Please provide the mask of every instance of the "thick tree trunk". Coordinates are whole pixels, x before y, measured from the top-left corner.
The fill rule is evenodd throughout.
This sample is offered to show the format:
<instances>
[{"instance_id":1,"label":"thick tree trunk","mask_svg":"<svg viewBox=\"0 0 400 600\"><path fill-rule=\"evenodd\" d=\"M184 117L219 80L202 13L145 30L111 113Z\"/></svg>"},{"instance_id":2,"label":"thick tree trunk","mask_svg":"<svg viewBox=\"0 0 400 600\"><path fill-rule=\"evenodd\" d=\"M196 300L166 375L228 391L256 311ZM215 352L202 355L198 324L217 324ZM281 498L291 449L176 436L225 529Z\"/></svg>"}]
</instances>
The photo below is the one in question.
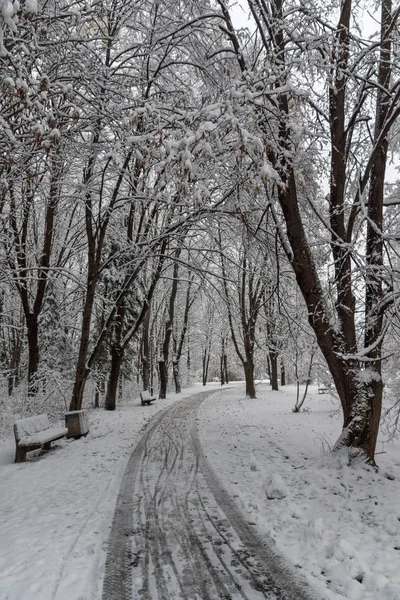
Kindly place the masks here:
<instances>
[{"instance_id":1,"label":"thick tree trunk","mask_svg":"<svg viewBox=\"0 0 400 600\"><path fill-rule=\"evenodd\" d=\"M125 313L125 302L123 298L119 301L115 319L113 340L110 347L111 355L111 363L105 403L106 410L115 410L116 405L117 391L121 397L120 375L121 367L122 366L126 347L121 344Z\"/></svg>"},{"instance_id":2,"label":"thick tree trunk","mask_svg":"<svg viewBox=\"0 0 400 600\"><path fill-rule=\"evenodd\" d=\"M116 343L111 345L111 364L108 382L107 386L107 390L105 402L105 409L111 411L115 410L116 406L116 400L117 396L119 379L120 375L121 367L123 363L124 355L124 349Z\"/></svg>"},{"instance_id":3,"label":"thick tree trunk","mask_svg":"<svg viewBox=\"0 0 400 600\"><path fill-rule=\"evenodd\" d=\"M159 397L161 399L166 399L167 389L167 381L168 377L167 366L164 360L160 360L158 361L159 373L159 386L160 384Z\"/></svg>"},{"instance_id":4,"label":"thick tree trunk","mask_svg":"<svg viewBox=\"0 0 400 600\"><path fill-rule=\"evenodd\" d=\"M254 366L253 361L249 360L243 363L245 376L246 392L246 396L252 398L256 398L256 395L254 379Z\"/></svg>"}]
</instances>

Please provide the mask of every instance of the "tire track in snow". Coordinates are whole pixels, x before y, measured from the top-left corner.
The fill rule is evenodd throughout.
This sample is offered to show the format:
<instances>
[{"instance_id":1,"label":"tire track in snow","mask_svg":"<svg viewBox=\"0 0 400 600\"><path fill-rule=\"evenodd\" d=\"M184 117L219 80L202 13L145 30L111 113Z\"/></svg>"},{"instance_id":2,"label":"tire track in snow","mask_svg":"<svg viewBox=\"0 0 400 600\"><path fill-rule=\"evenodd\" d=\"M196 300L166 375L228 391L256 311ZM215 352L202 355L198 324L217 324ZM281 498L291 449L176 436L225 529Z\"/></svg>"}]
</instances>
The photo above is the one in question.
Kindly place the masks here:
<instances>
[{"instance_id":1,"label":"tire track in snow","mask_svg":"<svg viewBox=\"0 0 400 600\"><path fill-rule=\"evenodd\" d=\"M195 422L198 406L212 393L206 392L176 404L162 413L145 433L129 459L118 497L108 545L103 591L103 600L224 600L311 600L312 595L274 551L266 541L258 538L222 486L203 455Z\"/></svg>"}]
</instances>

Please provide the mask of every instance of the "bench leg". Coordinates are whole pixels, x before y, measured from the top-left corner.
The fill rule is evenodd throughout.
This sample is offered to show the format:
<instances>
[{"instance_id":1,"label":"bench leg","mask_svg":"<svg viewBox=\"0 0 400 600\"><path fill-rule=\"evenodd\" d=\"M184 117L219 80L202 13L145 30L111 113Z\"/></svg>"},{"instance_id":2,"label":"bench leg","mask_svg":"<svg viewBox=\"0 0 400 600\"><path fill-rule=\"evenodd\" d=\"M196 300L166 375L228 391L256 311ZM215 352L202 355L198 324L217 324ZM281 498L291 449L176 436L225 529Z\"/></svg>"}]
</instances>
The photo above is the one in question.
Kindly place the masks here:
<instances>
[{"instance_id":1,"label":"bench leg","mask_svg":"<svg viewBox=\"0 0 400 600\"><path fill-rule=\"evenodd\" d=\"M43 447L46 450L50 450L51 448L51 442L48 442L44 444Z\"/></svg>"},{"instance_id":2,"label":"bench leg","mask_svg":"<svg viewBox=\"0 0 400 600\"><path fill-rule=\"evenodd\" d=\"M15 459L15 463L27 462L26 461L26 449L22 448L21 448L17 446L16 448Z\"/></svg>"}]
</instances>

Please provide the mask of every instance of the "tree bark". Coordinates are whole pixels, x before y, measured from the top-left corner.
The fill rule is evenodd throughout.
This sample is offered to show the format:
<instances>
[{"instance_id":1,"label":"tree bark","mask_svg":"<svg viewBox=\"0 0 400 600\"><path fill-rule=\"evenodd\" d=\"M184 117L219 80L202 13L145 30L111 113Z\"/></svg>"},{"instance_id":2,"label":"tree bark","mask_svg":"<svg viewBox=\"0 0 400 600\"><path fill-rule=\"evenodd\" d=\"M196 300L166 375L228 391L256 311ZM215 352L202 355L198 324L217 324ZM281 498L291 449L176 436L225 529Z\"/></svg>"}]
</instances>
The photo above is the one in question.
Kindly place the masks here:
<instances>
[{"instance_id":1,"label":"tree bark","mask_svg":"<svg viewBox=\"0 0 400 600\"><path fill-rule=\"evenodd\" d=\"M124 349L117 343L113 343L111 346L111 364L108 382L107 385L107 390L105 402L105 409L111 411L115 410L119 379L124 357Z\"/></svg>"},{"instance_id":2,"label":"tree bark","mask_svg":"<svg viewBox=\"0 0 400 600\"><path fill-rule=\"evenodd\" d=\"M278 391L279 390L278 379L278 354L273 351L269 353L270 368L271 370L270 374L271 382L270 380L271 385L271 389L274 391Z\"/></svg>"},{"instance_id":3,"label":"tree bark","mask_svg":"<svg viewBox=\"0 0 400 600\"><path fill-rule=\"evenodd\" d=\"M286 385L286 374L285 365L283 361L281 361L280 378L280 383L281 387Z\"/></svg>"},{"instance_id":4,"label":"tree bark","mask_svg":"<svg viewBox=\"0 0 400 600\"><path fill-rule=\"evenodd\" d=\"M160 387L159 392L159 397L160 399L164 399L166 398L167 390L167 383L168 375L167 368L166 364L164 360L159 360L158 362L159 374L159 383Z\"/></svg>"},{"instance_id":5,"label":"tree bark","mask_svg":"<svg viewBox=\"0 0 400 600\"><path fill-rule=\"evenodd\" d=\"M179 369L179 361L175 359L174 359L172 363L173 369L173 374L175 387L175 391L177 394L182 392L181 391L181 387Z\"/></svg>"},{"instance_id":6,"label":"tree bark","mask_svg":"<svg viewBox=\"0 0 400 600\"><path fill-rule=\"evenodd\" d=\"M118 306L118 310L116 315L114 327L114 338L111 344L111 364L106 396L105 405L106 410L115 410L121 366L122 366L125 352L125 348L121 343L123 326L125 314L125 303L122 299Z\"/></svg>"},{"instance_id":7,"label":"tree bark","mask_svg":"<svg viewBox=\"0 0 400 600\"><path fill-rule=\"evenodd\" d=\"M210 358L210 354L208 350L207 346L203 349L202 364L202 382L203 386L206 386L208 378L208 374Z\"/></svg>"},{"instance_id":8,"label":"tree bark","mask_svg":"<svg viewBox=\"0 0 400 600\"><path fill-rule=\"evenodd\" d=\"M253 361L249 360L243 363L245 375L246 392L246 396L250 398L256 398L256 394L254 378L254 366Z\"/></svg>"},{"instance_id":9,"label":"tree bark","mask_svg":"<svg viewBox=\"0 0 400 600\"><path fill-rule=\"evenodd\" d=\"M142 378L143 390L150 390L150 365L151 361L150 352L150 317L151 313L149 308L144 319L143 325L142 336L141 354L142 360Z\"/></svg>"},{"instance_id":10,"label":"tree bark","mask_svg":"<svg viewBox=\"0 0 400 600\"><path fill-rule=\"evenodd\" d=\"M38 388L37 374L38 370L39 360L38 326L38 320L36 315L30 312L26 317L28 344L28 395L32 396L36 395Z\"/></svg>"},{"instance_id":11,"label":"tree bark","mask_svg":"<svg viewBox=\"0 0 400 600\"><path fill-rule=\"evenodd\" d=\"M160 387L159 398L165 400L167 392L168 368L169 348L173 330L175 303L178 287L178 281L179 265L178 260L182 250L182 244L176 250L174 256L176 260L173 270L173 278L170 296L167 309L164 338L162 348L162 354L158 364L159 364Z\"/></svg>"},{"instance_id":12,"label":"tree bark","mask_svg":"<svg viewBox=\"0 0 400 600\"><path fill-rule=\"evenodd\" d=\"M90 272L88 275L88 285L83 312L78 357L76 365L74 385L69 411L81 410L83 402L83 395L86 382L89 375L89 371L86 367L86 360L89 346L91 322L95 295L95 291L97 283L97 276Z\"/></svg>"}]
</instances>

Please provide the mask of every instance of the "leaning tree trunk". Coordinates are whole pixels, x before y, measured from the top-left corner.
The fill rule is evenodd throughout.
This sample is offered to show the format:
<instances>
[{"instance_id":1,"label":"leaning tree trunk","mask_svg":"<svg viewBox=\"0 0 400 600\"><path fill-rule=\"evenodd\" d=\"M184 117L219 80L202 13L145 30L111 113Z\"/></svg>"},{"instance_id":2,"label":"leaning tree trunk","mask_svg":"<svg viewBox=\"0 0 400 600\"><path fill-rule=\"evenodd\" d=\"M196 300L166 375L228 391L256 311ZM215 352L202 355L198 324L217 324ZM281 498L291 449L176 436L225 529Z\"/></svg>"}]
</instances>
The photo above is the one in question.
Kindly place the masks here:
<instances>
[{"instance_id":1,"label":"leaning tree trunk","mask_svg":"<svg viewBox=\"0 0 400 600\"><path fill-rule=\"evenodd\" d=\"M381 295L382 274L382 228L383 180L387 154L387 142L390 129L400 114L396 85L389 85L392 60L390 42L400 13L392 11L391 0L382 0L381 39L378 81L362 81L356 95L362 99L351 112L350 94L354 94L353 82L348 86L351 65L357 57L348 58L353 46L350 27L353 9L351 0L340 2L340 15L333 41L327 76L329 99L329 117L331 132L331 162L328 230L331 235L331 250L335 267L336 304L334 308L338 326L333 331L331 317L331 307L326 305L325 295L317 272L316 257L307 239L298 197L294 161L298 146L298 140L293 141L290 123L292 119L292 97L290 92L284 90L289 70L285 61L288 54L286 45L291 40L286 31L284 0L276 0L266 8L256 3L263 17L252 11L266 52L274 57L274 67L281 72L276 74L276 101L280 147L278 152L271 148L267 150L268 158L280 177L277 195L285 226L285 235L281 223L277 223L280 238L307 306L310 324L316 335L318 345L326 360L340 399L343 413L343 432L335 447L345 446L364 452L368 460L373 464L382 402L381 358L382 318L386 308ZM351 267L354 224L362 206L362 198L369 185L367 225L365 326L366 334L360 360L357 360L356 301L354 297ZM376 98L375 134L369 158L360 177L350 213L348 167L348 157L354 152L352 140L361 120L365 97L371 92ZM227 22L228 35L242 72L248 69L240 49L240 44L231 23ZM260 109L260 128L269 140L270 134L268 121ZM378 184L374 179L377 175L382 179ZM266 35L269 26L272 36Z\"/></svg>"}]
</instances>

